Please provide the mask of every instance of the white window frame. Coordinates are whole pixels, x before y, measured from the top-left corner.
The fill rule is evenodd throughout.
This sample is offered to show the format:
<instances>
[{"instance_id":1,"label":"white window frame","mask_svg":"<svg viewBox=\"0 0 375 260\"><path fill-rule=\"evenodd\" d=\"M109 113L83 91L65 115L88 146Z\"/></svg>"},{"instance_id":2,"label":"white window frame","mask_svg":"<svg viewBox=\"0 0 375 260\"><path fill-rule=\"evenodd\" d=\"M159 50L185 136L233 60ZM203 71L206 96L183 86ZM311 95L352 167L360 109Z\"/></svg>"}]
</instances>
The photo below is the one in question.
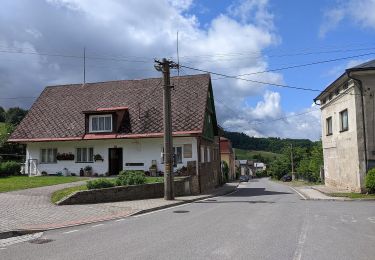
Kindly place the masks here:
<instances>
[{"instance_id":1,"label":"white window frame","mask_svg":"<svg viewBox=\"0 0 375 260\"><path fill-rule=\"evenodd\" d=\"M330 117L326 118L326 135L328 136L333 134L333 120L331 115Z\"/></svg>"},{"instance_id":2,"label":"white window frame","mask_svg":"<svg viewBox=\"0 0 375 260\"><path fill-rule=\"evenodd\" d=\"M200 155L201 163L204 163L205 161L205 150L206 150L204 146L202 144L200 147Z\"/></svg>"},{"instance_id":3,"label":"white window frame","mask_svg":"<svg viewBox=\"0 0 375 260\"><path fill-rule=\"evenodd\" d=\"M89 118L89 132L95 133L106 132L112 132L113 130L113 118L111 114L106 114L102 115L90 115ZM109 117L110 117L110 129L97 130L93 130L92 127L93 124L92 123L93 118L98 118L98 129L99 127L99 118L105 118ZM105 126L105 119L104 120L104 128Z\"/></svg>"},{"instance_id":4,"label":"white window frame","mask_svg":"<svg viewBox=\"0 0 375 260\"><path fill-rule=\"evenodd\" d=\"M207 150L207 162L211 162L211 149L208 145Z\"/></svg>"},{"instance_id":5,"label":"white window frame","mask_svg":"<svg viewBox=\"0 0 375 260\"><path fill-rule=\"evenodd\" d=\"M41 148L40 151L40 163L43 164L53 164L57 163L57 159L56 157L58 150L57 152L57 148ZM43 150L46 150L46 160L43 160ZM51 152L51 156L52 156L51 160L49 160L49 155L48 157L49 151Z\"/></svg>"},{"instance_id":6,"label":"white window frame","mask_svg":"<svg viewBox=\"0 0 375 260\"><path fill-rule=\"evenodd\" d=\"M75 152L75 162L78 163L93 163L94 161L94 148L92 147L76 147ZM83 150L84 148L86 151L86 160L82 160ZM81 153L80 158L82 159L78 160L79 157L78 154L78 150L79 148ZM90 149L92 149L92 160L90 160Z\"/></svg>"},{"instance_id":7,"label":"white window frame","mask_svg":"<svg viewBox=\"0 0 375 260\"><path fill-rule=\"evenodd\" d=\"M348 109L346 109L342 110L339 114L340 118L340 132L348 131L349 129L349 116ZM343 116L346 112L346 128L344 128L344 116Z\"/></svg>"}]
</instances>

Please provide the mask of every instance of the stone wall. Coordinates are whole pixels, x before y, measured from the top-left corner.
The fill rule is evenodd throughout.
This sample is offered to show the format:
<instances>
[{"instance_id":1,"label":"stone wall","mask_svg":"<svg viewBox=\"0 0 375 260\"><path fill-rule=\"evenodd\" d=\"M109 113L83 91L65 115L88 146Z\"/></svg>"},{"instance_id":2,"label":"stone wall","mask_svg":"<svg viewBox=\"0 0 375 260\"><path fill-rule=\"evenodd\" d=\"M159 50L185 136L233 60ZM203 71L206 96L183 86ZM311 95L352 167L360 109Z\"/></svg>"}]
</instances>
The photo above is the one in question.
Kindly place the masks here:
<instances>
[{"instance_id":1,"label":"stone wall","mask_svg":"<svg viewBox=\"0 0 375 260\"><path fill-rule=\"evenodd\" d=\"M89 190L85 191L79 191L73 194L68 197L63 199L56 204L61 205L84 204L90 204L99 203L132 200L148 199L155 198L162 198L164 195L164 183L155 183L151 184L147 184L126 186L122 186L110 188ZM184 196L191 195L191 186L190 177L186 177L175 180L175 196Z\"/></svg>"}]
</instances>

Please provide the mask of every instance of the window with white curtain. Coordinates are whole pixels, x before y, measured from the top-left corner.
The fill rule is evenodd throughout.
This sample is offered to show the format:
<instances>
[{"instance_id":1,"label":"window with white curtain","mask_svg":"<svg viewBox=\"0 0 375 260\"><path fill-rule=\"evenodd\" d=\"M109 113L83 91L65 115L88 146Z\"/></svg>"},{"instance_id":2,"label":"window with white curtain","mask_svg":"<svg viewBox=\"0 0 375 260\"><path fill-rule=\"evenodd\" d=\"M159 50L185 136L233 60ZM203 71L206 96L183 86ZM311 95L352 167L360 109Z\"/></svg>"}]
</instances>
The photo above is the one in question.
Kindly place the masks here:
<instances>
[{"instance_id":1,"label":"window with white curtain","mask_svg":"<svg viewBox=\"0 0 375 260\"><path fill-rule=\"evenodd\" d=\"M92 132L112 132L112 115L107 115L91 115L89 118L89 131Z\"/></svg>"},{"instance_id":2,"label":"window with white curtain","mask_svg":"<svg viewBox=\"0 0 375 260\"><path fill-rule=\"evenodd\" d=\"M55 148L43 148L45 149L41 149L40 154L41 154L40 158L40 162L43 163L57 163L56 154L57 156L57 149Z\"/></svg>"}]
</instances>

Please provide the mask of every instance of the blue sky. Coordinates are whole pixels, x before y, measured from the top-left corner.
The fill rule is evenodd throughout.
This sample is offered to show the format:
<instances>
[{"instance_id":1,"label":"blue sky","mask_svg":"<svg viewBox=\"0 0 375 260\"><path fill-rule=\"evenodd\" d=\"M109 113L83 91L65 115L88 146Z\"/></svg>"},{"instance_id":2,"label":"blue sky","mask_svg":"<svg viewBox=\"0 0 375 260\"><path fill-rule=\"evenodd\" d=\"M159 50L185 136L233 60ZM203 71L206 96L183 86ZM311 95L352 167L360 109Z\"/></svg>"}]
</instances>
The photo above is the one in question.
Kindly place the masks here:
<instances>
[{"instance_id":1,"label":"blue sky","mask_svg":"<svg viewBox=\"0 0 375 260\"><path fill-rule=\"evenodd\" d=\"M86 63L87 82L154 77L161 75L153 69L153 58L170 57L176 59L176 34L178 30L180 41L180 61L184 65L230 75L246 74L288 66L358 55L375 52L375 0L329 0L310 1L288 0L279 1L273 0L142 0L106 0L38 0L32 1L4 0L0 13L0 105L5 107L18 106L29 108L45 86L82 82L82 47L86 47L88 58ZM243 132L253 136L269 136L320 139L320 112L312 104L317 92L300 91L219 77L212 75L216 109L219 122L226 130ZM247 79L306 88L323 89L348 67L375 58L375 54L361 57L305 67L246 76L241 76ZM181 75L198 73L185 68L180 71ZM55 54L74 56L69 58L53 55ZM292 55L306 52L315 54ZM301 116L294 116L300 113L307 113Z\"/></svg>"}]
</instances>

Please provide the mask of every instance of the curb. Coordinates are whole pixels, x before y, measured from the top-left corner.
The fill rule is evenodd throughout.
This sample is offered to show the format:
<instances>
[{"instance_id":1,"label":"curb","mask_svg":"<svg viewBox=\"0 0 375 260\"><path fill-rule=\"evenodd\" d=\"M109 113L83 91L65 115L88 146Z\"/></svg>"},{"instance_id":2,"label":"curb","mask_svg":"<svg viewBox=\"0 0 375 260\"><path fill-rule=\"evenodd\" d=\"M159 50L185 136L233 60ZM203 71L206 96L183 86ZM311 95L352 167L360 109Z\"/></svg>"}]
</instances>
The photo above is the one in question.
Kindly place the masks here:
<instances>
[{"instance_id":1,"label":"curb","mask_svg":"<svg viewBox=\"0 0 375 260\"><path fill-rule=\"evenodd\" d=\"M232 187L234 188L224 192L219 192L215 194L205 195L199 198L182 201L175 203L156 207L131 213L129 215L107 219L101 220L84 222L75 224L48 228L42 229L27 229L13 230L2 232L0 232L0 240L10 238L16 236L9 236L8 234L16 233L20 233L27 234L59 229L78 226L109 221L125 218L133 216L140 215L154 211L164 209L181 205L186 204L205 199L219 196L223 196L233 192L237 189L239 183L235 186Z\"/></svg>"},{"instance_id":2,"label":"curb","mask_svg":"<svg viewBox=\"0 0 375 260\"><path fill-rule=\"evenodd\" d=\"M219 196L223 196L231 193L235 191L236 190L239 184L237 184L237 186L236 186L232 189L222 193L215 194L203 196L199 198L192 199L179 202L167 205L165 205L148 209L139 211L128 216L135 216L140 215L154 211L155 211L168 208L177 206L194 202L207 199L207 198L211 198Z\"/></svg>"}]
</instances>

